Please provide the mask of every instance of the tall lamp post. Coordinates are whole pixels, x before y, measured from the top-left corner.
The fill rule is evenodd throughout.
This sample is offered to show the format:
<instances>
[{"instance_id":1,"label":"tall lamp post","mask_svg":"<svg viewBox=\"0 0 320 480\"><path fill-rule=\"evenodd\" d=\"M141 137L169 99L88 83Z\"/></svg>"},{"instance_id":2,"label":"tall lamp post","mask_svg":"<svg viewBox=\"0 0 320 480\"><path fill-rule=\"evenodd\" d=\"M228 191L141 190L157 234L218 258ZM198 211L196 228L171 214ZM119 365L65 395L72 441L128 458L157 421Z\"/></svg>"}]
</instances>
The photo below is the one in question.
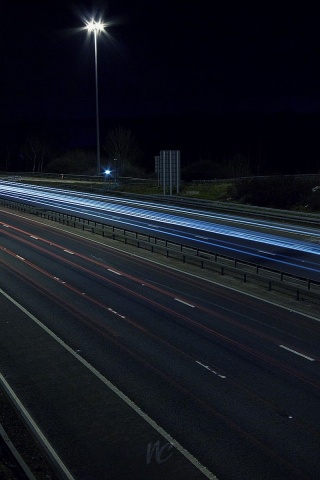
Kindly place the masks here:
<instances>
[{"instance_id":1,"label":"tall lamp post","mask_svg":"<svg viewBox=\"0 0 320 480\"><path fill-rule=\"evenodd\" d=\"M114 175L115 185L117 182L117 159L114 159Z\"/></svg>"},{"instance_id":2,"label":"tall lamp post","mask_svg":"<svg viewBox=\"0 0 320 480\"><path fill-rule=\"evenodd\" d=\"M96 131L97 137L97 175L100 175L100 143L99 120L99 116L98 93L98 73L97 50L97 38L98 34L104 31L105 24L100 21L95 21L93 20L87 23L86 28L90 34L92 31L94 35L95 63L95 79L96 101L96 127L97 133Z\"/></svg>"}]
</instances>

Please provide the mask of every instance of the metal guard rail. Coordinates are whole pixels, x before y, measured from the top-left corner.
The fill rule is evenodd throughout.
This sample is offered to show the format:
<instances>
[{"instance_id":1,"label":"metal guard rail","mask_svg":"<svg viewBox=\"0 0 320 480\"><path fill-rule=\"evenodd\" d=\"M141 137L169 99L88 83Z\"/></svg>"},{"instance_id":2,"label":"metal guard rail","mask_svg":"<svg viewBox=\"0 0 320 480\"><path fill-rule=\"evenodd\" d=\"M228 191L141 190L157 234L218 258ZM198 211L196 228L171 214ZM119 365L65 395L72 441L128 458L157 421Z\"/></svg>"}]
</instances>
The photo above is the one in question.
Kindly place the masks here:
<instances>
[{"instance_id":1,"label":"metal guard rail","mask_svg":"<svg viewBox=\"0 0 320 480\"><path fill-rule=\"evenodd\" d=\"M53 221L77 228L115 240L121 241L126 244L146 249L152 252L164 255L168 258L173 258L217 273L221 275L230 274L239 278L245 283L252 279L257 284L267 287L268 291L274 291L293 294L295 299L299 300L307 298L320 304L320 282L297 276L281 271L260 266L256 264L215 253L206 251L171 241L158 238L153 235L139 233L131 230L86 219L73 215L54 211L35 206L7 200L0 198L0 205L9 208L32 214Z\"/></svg>"},{"instance_id":2,"label":"metal guard rail","mask_svg":"<svg viewBox=\"0 0 320 480\"><path fill-rule=\"evenodd\" d=\"M232 202L215 201L178 196L162 195L149 195L129 194L117 191L116 194L119 196L131 198L139 197L146 201L159 203L159 205L163 205L176 206L195 209L204 209L207 211L218 211L230 214L236 214L240 216L253 216L259 218L271 219L284 222L294 222L298 224L302 224L316 226L320 226L320 214L297 211L284 210L265 207L261 207L244 204L239 204Z\"/></svg>"}]
</instances>

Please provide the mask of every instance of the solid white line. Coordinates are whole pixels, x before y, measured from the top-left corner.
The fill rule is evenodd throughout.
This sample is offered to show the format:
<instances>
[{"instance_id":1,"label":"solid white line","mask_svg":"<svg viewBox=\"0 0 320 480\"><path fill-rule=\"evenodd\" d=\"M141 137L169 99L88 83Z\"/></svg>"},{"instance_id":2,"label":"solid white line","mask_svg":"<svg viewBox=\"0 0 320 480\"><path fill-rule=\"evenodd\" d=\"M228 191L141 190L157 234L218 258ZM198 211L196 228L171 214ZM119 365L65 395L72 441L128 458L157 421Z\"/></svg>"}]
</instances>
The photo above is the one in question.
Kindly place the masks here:
<instances>
[{"instance_id":1,"label":"solid white line","mask_svg":"<svg viewBox=\"0 0 320 480\"><path fill-rule=\"evenodd\" d=\"M290 349L290 348L283 345L279 345L280 347L289 351L293 353L302 357L311 361L315 361L315 359L305 355L292 349Z\"/></svg>"},{"instance_id":2,"label":"solid white line","mask_svg":"<svg viewBox=\"0 0 320 480\"><path fill-rule=\"evenodd\" d=\"M3 385L9 396L11 397L19 411L20 411L37 436L46 448L51 456L63 472L67 479L71 480L75 480L56 452L53 448L40 429L36 423L27 410L21 402L15 393L1 373L0 374L0 381ZM7 297L5 293L4 295L10 300L10 297ZM3 293L1 289L0 288L1 293Z\"/></svg>"},{"instance_id":3,"label":"solid white line","mask_svg":"<svg viewBox=\"0 0 320 480\"><path fill-rule=\"evenodd\" d=\"M211 480L218 480L218 478L204 466L176 440L145 413L128 397L107 379L96 369L89 363L79 355L53 332L22 306L0 288L0 294L4 295L4 296L47 333L80 362L89 370L132 409L161 435L170 443L191 463L206 477ZM72 479L74 477L68 477Z\"/></svg>"},{"instance_id":4,"label":"solid white line","mask_svg":"<svg viewBox=\"0 0 320 480\"><path fill-rule=\"evenodd\" d=\"M195 308L195 306L180 299L176 298L174 298L174 300L190 307Z\"/></svg>"},{"instance_id":5,"label":"solid white line","mask_svg":"<svg viewBox=\"0 0 320 480\"><path fill-rule=\"evenodd\" d=\"M26 260L22 257L18 255L16 255L15 254L16 258L22 259L21 260L25 261Z\"/></svg>"},{"instance_id":6,"label":"solid white line","mask_svg":"<svg viewBox=\"0 0 320 480\"><path fill-rule=\"evenodd\" d=\"M72 255L74 255L74 252L72 252L68 250L66 250L64 249L63 251Z\"/></svg>"},{"instance_id":7,"label":"solid white line","mask_svg":"<svg viewBox=\"0 0 320 480\"><path fill-rule=\"evenodd\" d=\"M8 447L18 463L23 470L29 480L36 480L35 476L33 474L26 463L25 463L23 459L11 441L7 433L3 427L0 422L0 437L2 437Z\"/></svg>"}]
</instances>

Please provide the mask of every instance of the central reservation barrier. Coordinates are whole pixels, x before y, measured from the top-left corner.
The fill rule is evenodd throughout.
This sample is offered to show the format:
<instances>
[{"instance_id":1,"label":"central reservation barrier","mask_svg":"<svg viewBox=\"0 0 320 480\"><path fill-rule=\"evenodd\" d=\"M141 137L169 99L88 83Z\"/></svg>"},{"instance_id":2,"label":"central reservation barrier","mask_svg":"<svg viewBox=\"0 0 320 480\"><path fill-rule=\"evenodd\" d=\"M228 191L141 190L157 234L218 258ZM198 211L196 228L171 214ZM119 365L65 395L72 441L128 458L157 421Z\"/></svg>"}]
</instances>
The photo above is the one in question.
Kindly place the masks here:
<instances>
[{"instance_id":1,"label":"central reservation barrier","mask_svg":"<svg viewBox=\"0 0 320 480\"><path fill-rule=\"evenodd\" d=\"M320 304L320 282L256 264L235 258L189 246L149 234L141 233L125 228L82 218L71 214L63 213L5 199L0 199L0 205L7 208L21 211L68 226L108 238L152 252L190 264L194 265L220 275L230 275L239 279L244 283L252 281L268 290L291 295L297 300L308 300Z\"/></svg>"}]
</instances>

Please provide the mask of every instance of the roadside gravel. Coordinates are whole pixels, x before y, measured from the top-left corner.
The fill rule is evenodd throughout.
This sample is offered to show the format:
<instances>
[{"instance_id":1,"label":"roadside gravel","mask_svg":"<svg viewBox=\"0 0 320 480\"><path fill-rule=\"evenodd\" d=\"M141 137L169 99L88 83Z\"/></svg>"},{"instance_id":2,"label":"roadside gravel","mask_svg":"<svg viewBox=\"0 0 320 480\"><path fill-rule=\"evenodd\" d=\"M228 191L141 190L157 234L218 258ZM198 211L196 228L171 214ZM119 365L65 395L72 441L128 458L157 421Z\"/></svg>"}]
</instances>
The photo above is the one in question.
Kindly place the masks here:
<instances>
[{"instance_id":1,"label":"roadside gravel","mask_svg":"<svg viewBox=\"0 0 320 480\"><path fill-rule=\"evenodd\" d=\"M19 454L30 469L36 480L61 480L55 473L46 457L44 452L41 446L29 431L4 391L0 383L0 423ZM0 437L0 480L28 480L28 476L24 472L19 465L18 461L11 455L5 441Z\"/></svg>"}]
</instances>

